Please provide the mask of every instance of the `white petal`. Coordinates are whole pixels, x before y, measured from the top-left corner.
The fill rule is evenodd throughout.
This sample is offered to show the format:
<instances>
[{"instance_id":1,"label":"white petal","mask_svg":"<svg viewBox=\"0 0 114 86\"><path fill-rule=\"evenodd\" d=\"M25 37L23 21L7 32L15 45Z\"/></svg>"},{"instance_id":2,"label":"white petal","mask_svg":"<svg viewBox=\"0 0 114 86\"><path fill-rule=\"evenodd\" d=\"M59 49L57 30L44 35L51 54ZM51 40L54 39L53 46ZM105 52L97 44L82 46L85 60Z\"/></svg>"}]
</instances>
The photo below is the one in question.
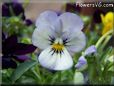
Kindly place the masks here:
<instances>
[{"instance_id":1,"label":"white petal","mask_svg":"<svg viewBox=\"0 0 114 86\"><path fill-rule=\"evenodd\" d=\"M87 55L91 54L92 53L96 53L97 50L95 46L93 45L91 46L86 49L84 54Z\"/></svg>"},{"instance_id":2,"label":"white petal","mask_svg":"<svg viewBox=\"0 0 114 86\"><path fill-rule=\"evenodd\" d=\"M49 36L54 37L55 37L55 33L53 31L52 27L48 25L41 25L41 23L38 27L40 28L36 28L33 33L32 37L32 41L33 45L34 45L40 48L40 49L44 49L48 47L50 45Z\"/></svg>"},{"instance_id":3,"label":"white petal","mask_svg":"<svg viewBox=\"0 0 114 86\"><path fill-rule=\"evenodd\" d=\"M41 53L38 58L39 61L42 66L49 69L54 70L65 70L71 68L73 64L73 61L71 57L65 48L63 52L61 55L58 53L59 54L55 53L52 55L53 52L51 51L51 47L48 47L48 48L41 52Z\"/></svg>"},{"instance_id":4,"label":"white petal","mask_svg":"<svg viewBox=\"0 0 114 86\"><path fill-rule=\"evenodd\" d=\"M73 64L73 61L71 56L65 48L63 51L63 53L60 58L60 55L58 59L57 57L57 60L56 65L54 69L57 70L65 70L71 68Z\"/></svg>"},{"instance_id":5,"label":"white petal","mask_svg":"<svg viewBox=\"0 0 114 86\"><path fill-rule=\"evenodd\" d=\"M58 17L56 12L52 11L46 11L42 13L41 13L38 18L36 22L36 27L40 25L38 24L45 24L52 25L54 22L54 20L55 22Z\"/></svg>"},{"instance_id":6,"label":"white petal","mask_svg":"<svg viewBox=\"0 0 114 86\"><path fill-rule=\"evenodd\" d=\"M67 12L65 13L63 13L63 14L59 16L59 18L62 22L64 31L65 30L70 28L75 29L79 29L79 30L83 29L83 24L84 26L82 19L77 15L73 13Z\"/></svg>"},{"instance_id":7,"label":"white petal","mask_svg":"<svg viewBox=\"0 0 114 86\"><path fill-rule=\"evenodd\" d=\"M56 59L57 61L57 56L56 55L52 55L53 52L51 52L51 47L48 47L48 48L42 51L38 58L39 61L42 66L49 69L53 69L55 67Z\"/></svg>"},{"instance_id":8,"label":"white petal","mask_svg":"<svg viewBox=\"0 0 114 86\"><path fill-rule=\"evenodd\" d=\"M68 39L69 42L65 45L68 45L67 48L70 53L73 54L73 53L81 51L85 46L86 44L86 38L83 32L79 30L76 30L72 31L66 31L66 33L64 33L63 38L63 39L68 38L69 40Z\"/></svg>"}]
</instances>

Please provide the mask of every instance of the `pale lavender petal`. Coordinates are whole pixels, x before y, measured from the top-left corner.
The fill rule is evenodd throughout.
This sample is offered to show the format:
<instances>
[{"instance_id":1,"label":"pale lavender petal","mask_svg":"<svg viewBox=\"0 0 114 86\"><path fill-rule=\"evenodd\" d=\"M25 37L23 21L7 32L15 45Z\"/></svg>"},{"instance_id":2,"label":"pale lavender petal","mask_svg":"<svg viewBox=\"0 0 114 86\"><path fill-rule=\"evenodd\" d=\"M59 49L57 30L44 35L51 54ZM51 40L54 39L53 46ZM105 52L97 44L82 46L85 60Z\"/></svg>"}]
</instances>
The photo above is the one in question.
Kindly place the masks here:
<instances>
[{"instance_id":1,"label":"pale lavender petal","mask_svg":"<svg viewBox=\"0 0 114 86\"><path fill-rule=\"evenodd\" d=\"M53 29L54 28L49 25L41 24L34 30L32 37L32 41L33 45L41 49L46 49L49 45L50 47L50 43L52 42L49 41L51 37L52 38L55 39L56 35Z\"/></svg>"},{"instance_id":2,"label":"pale lavender petal","mask_svg":"<svg viewBox=\"0 0 114 86\"><path fill-rule=\"evenodd\" d=\"M42 13L41 13L37 20L36 21L36 26L38 29L42 29L44 26L48 26L46 27L50 26L55 32L54 34L58 36L59 38L61 36L62 32L62 23L60 19L58 17L57 13L53 11L46 11ZM48 29L47 27L46 29Z\"/></svg>"},{"instance_id":3,"label":"pale lavender petal","mask_svg":"<svg viewBox=\"0 0 114 86\"><path fill-rule=\"evenodd\" d=\"M63 40L67 38L68 40L67 39L68 43L66 43L67 47L66 45L67 48L71 55L72 54L80 51L85 47L86 43L86 38L83 32L79 30L73 30L75 31L69 30L64 33L62 39L63 37Z\"/></svg>"},{"instance_id":4,"label":"pale lavender petal","mask_svg":"<svg viewBox=\"0 0 114 86\"><path fill-rule=\"evenodd\" d=\"M74 66L78 69L81 69L83 67L87 64L87 61L84 56L81 56L78 61L76 65Z\"/></svg>"},{"instance_id":5,"label":"pale lavender petal","mask_svg":"<svg viewBox=\"0 0 114 86\"><path fill-rule=\"evenodd\" d=\"M77 15L73 13L67 12L64 13L59 16L59 19L62 21L63 27L64 30L71 29L71 30L74 29L82 30L83 28L84 23L83 22L81 18Z\"/></svg>"},{"instance_id":6,"label":"pale lavender petal","mask_svg":"<svg viewBox=\"0 0 114 86\"><path fill-rule=\"evenodd\" d=\"M52 25L53 27L53 31L54 29L55 34L57 37L61 37L63 33L62 23L61 20L57 19L57 20L53 22L56 22L52 24L54 25Z\"/></svg>"},{"instance_id":7,"label":"pale lavender petal","mask_svg":"<svg viewBox=\"0 0 114 86\"><path fill-rule=\"evenodd\" d=\"M46 24L51 25L55 22L58 17L56 12L52 11L46 11L42 13L41 13L36 21L36 24L35 24L37 28L39 25L40 24Z\"/></svg>"},{"instance_id":8,"label":"pale lavender petal","mask_svg":"<svg viewBox=\"0 0 114 86\"><path fill-rule=\"evenodd\" d=\"M85 50L85 51L84 55L88 55L94 53L96 53L97 50L95 46L93 45L91 46Z\"/></svg>"}]
</instances>

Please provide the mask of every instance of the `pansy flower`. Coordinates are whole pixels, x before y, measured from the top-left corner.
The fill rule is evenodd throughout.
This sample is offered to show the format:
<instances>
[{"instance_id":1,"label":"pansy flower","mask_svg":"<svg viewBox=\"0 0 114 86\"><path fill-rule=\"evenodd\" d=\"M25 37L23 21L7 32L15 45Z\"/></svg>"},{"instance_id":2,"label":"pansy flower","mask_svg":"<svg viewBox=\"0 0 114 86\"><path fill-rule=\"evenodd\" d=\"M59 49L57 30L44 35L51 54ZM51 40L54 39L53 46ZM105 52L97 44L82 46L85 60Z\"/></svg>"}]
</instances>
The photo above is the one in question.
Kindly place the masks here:
<instances>
[{"instance_id":1,"label":"pansy flower","mask_svg":"<svg viewBox=\"0 0 114 86\"><path fill-rule=\"evenodd\" d=\"M79 57L79 59L76 65L75 66L77 69L82 70L87 67L87 61L85 57L85 56L89 55L93 53L97 53L95 52L97 51L95 46L93 45L89 47L85 50L85 51L81 57Z\"/></svg>"},{"instance_id":2,"label":"pansy flower","mask_svg":"<svg viewBox=\"0 0 114 86\"><path fill-rule=\"evenodd\" d=\"M114 23L113 25L114 19L114 13L112 12L107 12L109 13L105 14L105 17L102 13L101 15L101 19L104 27L102 30L102 35L103 35L110 30L113 29L114 25L113 27Z\"/></svg>"},{"instance_id":3,"label":"pansy flower","mask_svg":"<svg viewBox=\"0 0 114 86\"><path fill-rule=\"evenodd\" d=\"M65 70L71 68L73 64L73 61L71 55L72 55L76 52L78 52L82 50L85 46L86 42L86 39L84 34L81 30L83 29L83 22L79 16L73 13L67 12L64 13L58 16L56 12L52 11L44 11L46 12L41 13L36 21L36 27L33 33L32 39L33 45L37 46L38 47L43 50L38 57L39 63L44 67L53 70Z\"/></svg>"},{"instance_id":4,"label":"pansy flower","mask_svg":"<svg viewBox=\"0 0 114 86\"><path fill-rule=\"evenodd\" d=\"M16 68L17 66L16 61L21 62L23 62L30 59L29 57L24 54L32 53L36 48L36 47L31 44L18 43L16 35L12 35L8 37L6 37L2 32L2 67L3 69L10 68Z\"/></svg>"}]
</instances>

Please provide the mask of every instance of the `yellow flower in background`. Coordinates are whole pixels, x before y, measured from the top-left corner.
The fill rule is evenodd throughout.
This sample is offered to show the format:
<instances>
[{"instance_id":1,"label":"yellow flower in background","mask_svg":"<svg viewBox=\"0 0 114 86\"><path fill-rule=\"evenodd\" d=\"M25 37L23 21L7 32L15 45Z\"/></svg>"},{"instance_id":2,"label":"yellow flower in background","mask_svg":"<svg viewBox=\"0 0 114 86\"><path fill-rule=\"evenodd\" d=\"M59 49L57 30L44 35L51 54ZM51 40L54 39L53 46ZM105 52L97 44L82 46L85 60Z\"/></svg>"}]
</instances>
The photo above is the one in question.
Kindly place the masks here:
<instances>
[{"instance_id":1,"label":"yellow flower in background","mask_svg":"<svg viewBox=\"0 0 114 86\"><path fill-rule=\"evenodd\" d=\"M104 26L104 28L102 30L102 35L103 35L107 32L113 28L114 15L114 13L113 12L109 12L104 16L105 15L101 14L101 19Z\"/></svg>"}]
</instances>

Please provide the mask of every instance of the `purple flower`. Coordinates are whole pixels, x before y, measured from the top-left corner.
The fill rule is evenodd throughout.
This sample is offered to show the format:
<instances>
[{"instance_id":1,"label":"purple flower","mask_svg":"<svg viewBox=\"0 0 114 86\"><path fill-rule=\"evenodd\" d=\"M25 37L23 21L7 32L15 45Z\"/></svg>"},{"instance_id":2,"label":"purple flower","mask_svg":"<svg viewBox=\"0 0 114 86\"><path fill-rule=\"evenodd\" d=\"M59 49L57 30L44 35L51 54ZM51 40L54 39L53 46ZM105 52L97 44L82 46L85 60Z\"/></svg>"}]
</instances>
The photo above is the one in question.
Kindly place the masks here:
<instances>
[{"instance_id":1,"label":"purple flower","mask_svg":"<svg viewBox=\"0 0 114 86\"><path fill-rule=\"evenodd\" d=\"M93 45L91 46L85 50L84 54L87 55L94 53L96 53L97 50L95 46Z\"/></svg>"},{"instance_id":2,"label":"purple flower","mask_svg":"<svg viewBox=\"0 0 114 86\"><path fill-rule=\"evenodd\" d=\"M79 58L79 59L76 65L74 66L78 69L82 69L86 67L87 65L87 60L85 58L86 55L89 55L93 53L96 53L97 50L95 46L93 45L89 47L85 50L84 54Z\"/></svg>"},{"instance_id":3,"label":"purple flower","mask_svg":"<svg viewBox=\"0 0 114 86\"><path fill-rule=\"evenodd\" d=\"M2 66L3 70L5 68L16 68L17 66L16 61L15 63L14 59L20 62L21 62L31 59L28 57L24 55L30 53L31 53L37 48L31 44L18 43L16 35L12 35L6 38L4 34L2 32Z\"/></svg>"},{"instance_id":4,"label":"purple flower","mask_svg":"<svg viewBox=\"0 0 114 86\"><path fill-rule=\"evenodd\" d=\"M85 65L86 67L87 62L84 56L81 56L78 61L78 62L75 66L77 69L84 68Z\"/></svg>"},{"instance_id":5,"label":"purple flower","mask_svg":"<svg viewBox=\"0 0 114 86\"><path fill-rule=\"evenodd\" d=\"M2 16L5 17L18 16L22 15L21 16L21 19L25 21L25 24L29 26L29 25L33 24L31 20L30 19L26 19L25 15L24 11L25 12L23 7L22 4L17 2L18 1L14 1L9 3L4 3L2 6ZM12 15L13 12L14 15ZM11 11L12 9L12 13Z\"/></svg>"},{"instance_id":6,"label":"purple flower","mask_svg":"<svg viewBox=\"0 0 114 86\"><path fill-rule=\"evenodd\" d=\"M17 16L21 15L21 17L24 21L25 19L25 17L24 10L21 4L16 2L12 2L8 3L4 3L2 6L2 16L6 17ZM11 10L13 11L14 15L12 15Z\"/></svg>"},{"instance_id":7,"label":"purple flower","mask_svg":"<svg viewBox=\"0 0 114 86\"><path fill-rule=\"evenodd\" d=\"M44 67L51 70L55 70L57 71L70 69L73 65L73 61L72 56L73 54L80 51L85 47L86 43L86 39L85 35L82 31L83 27L83 22L81 18L77 15L73 13L68 12L62 13L62 14L58 16L58 14L54 11L46 11L42 13L41 13L36 21L36 28L33 33L32 40L33 45L37 46L38 48L42 49L42 51L39 56L38 59L39 63Z\"/></svg>"}]
</instances>

